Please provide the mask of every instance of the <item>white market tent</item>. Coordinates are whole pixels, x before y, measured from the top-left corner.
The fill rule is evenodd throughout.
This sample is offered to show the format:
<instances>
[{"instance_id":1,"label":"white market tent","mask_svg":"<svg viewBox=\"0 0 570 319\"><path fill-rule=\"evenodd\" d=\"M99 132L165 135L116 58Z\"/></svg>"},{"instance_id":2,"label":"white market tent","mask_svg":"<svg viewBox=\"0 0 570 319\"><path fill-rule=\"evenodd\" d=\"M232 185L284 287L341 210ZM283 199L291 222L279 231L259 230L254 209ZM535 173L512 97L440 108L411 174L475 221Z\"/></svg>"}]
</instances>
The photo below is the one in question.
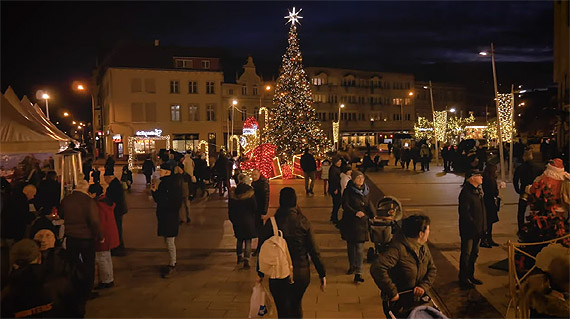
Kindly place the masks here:
<instances>
[{"instance_id":1,"label":"white market tent","mask_svg":"<svg viewBox=\"0 0 570 319\"><path fill-rule=\"evenodd\" d=\"M32 105L30 101L25 97L21 102L12 89L8 88L4 94L1 94L0 107L0 154L6 154L29 153L56 153L66 148L69 143L73 140L58 129L46 118L37 105Z\"/></svg>"}]
</instances>

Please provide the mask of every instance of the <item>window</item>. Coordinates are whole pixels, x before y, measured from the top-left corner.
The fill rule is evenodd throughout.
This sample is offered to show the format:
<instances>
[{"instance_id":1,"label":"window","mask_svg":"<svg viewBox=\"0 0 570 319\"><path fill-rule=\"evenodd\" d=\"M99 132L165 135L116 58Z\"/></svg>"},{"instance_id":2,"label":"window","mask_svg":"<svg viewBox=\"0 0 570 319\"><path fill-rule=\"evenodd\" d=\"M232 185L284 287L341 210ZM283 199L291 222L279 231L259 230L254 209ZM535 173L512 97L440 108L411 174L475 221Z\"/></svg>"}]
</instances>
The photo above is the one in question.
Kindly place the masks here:
<instances>
[{"instance_id":1,"label":"window","mask_svg":"<svg viewBox=\"0 0 570 319\"><path fill-rule=\"evenodd\" d=\"M210 69L210 61L208 60L202 60L201 63L202 69Z\"/></svg>"},{"instance_id":2,"label":"window","mask_svg":"<svg viewBox=\"0 0 570 319\"><path fill-rule=\"evenodd\" d=\"M145 92L150 93L154 93L156 92L155 83L155 79L151 78L152 79L145 79Z\"/></svg>"},{"instance_id":3,"label":"window","mask_svg":"<svg viewBox=\"0 0 570 319\"><path fill-rule=\"evenodd\" d=\"M143 103L139 102L134 102L136 103L131 103L131 108L132 122L144 122L144 116Z\"/></svg>"},{"instance_id":4,"label":"window","mask_svg":"<svg viewBox=\"0 0 570 319\"><path fill-rule=\"evenodd\" d=\"M313 78L312 80L312 84L316 86L319 86L323 84L323 82L321 78L315 77L317 78Z\"/></svg>"},{"instance_id":5,"label":"window","mask_svg":"<svg viewBox=\"0 0 570 319\"><path fill-rule=\"evenodd\" d=\"M188 121L198 121L199 119L198 109L198 105L194 104L189 104L188 107Z\"/></svg>"},{"instance_id":6,"label":"window","mask_svg":"<svg viewBox=\"0 0 570 319\"><path fill-rule=\"evenodd\" d=\"M142 86L141 79L139 78L133 78L135 79L131 79L131 91L132 93L141 92L142 90Z\"/></svg>"},{"instance_id":7,"label":"window","mask_svg":"<svg viewBox=\"0 0 570 319\"><path fill-rule=\"evenodd\" d=\"M241 109L241 120L244 121L246 120L247 116L247 109L244 105Z\"/></svg>"},{"instance_id":8,"label":"window","mask_svg":"<svg viewBox=\"0 0 570 319\"><path fill-rule=\"evenodd\" d=\"M317 102L326 102L326 100L327 96L323 94L314 94L314 101Z\"/></svg>"},{"instance_id":9,"label":"window","mask_svg":"<svg viewBox=\"0 0 570 319\"><path fill-rule=\"evenodd\" d=\"M401 98L393 98L392 100L392 104L395 105L403 105L403 99Z\"/></svg>"},{"instance_id":10,"label":"window","mask_svg":"<svg viewBox=\"0 0 570 319\"><path fill-rule=\"evenodd\" d=\"M175 62L175 67L178 68L185 68L189 69L193 68L193 61L190 59L176 59Z\"/></svg>"},{"instance_id":11,"label":"window","mask_svg":"<svg viewBox=\"0 0 570 319\"><path fill-rule=\"evenodd\" d=\"M393 120L396 121L400 120L401 118L400 114L395 114L397 113L393 114Z\"/></svg>"},{"instance_id":12,"label":"window","mask_svg":"<svg viewBox=\"0 0 570 319\"><path fill-rule=\"evenodd\" d=\"M407 113L407 115L406 113L404 119L407 121L411 121L411 114Z\"/></svg>"},{"instance_id":13,"label":"window","mask_svg":"<svg viewBox=\"0 0 570 319\"><path fill-rule=\"evenodd\" d=\"M244 83L244 85L242 85L242 95L247 95L247 87Z\"/></svg>"},{"instance_id":14,"label":"window","mask_svg":"<svg viewBox=\"0 0 570 319\"><path fill-rule=\"evenodd\" d=\"M254 113L253 115L255 119L259 121L259 107L255 107L254 109Z\"/></svg>"},{"instance_id":15,"label":"window","mask_svg":"<svg viewBox=\"0 0 570 319\"><path fill-rule=\"evenodd\" d=\"M170 107L171 117L171 121L180 121L180 105L171 105Z\"/></svg>"},{"instance_id":16,"label":"window","mask_svg":"<svg viewBox=\"0 0 570 319\"><path fill-rule=\"evenodd\" d=\"M258 94L258 87L254 85L252 89L252 94L255 96L259 95Z\"/></svg>"},{"instance_id":17,"label":"window","mask_svg":"<svg viewBox=\"0 0 570 319\"><path fill-rule=\"evenodd\" d=\"M145 103L145 116L146 122L156 122L156 103L154 102L148 102L150 103Z\"/></svg>"},{"instance_id":18,"label":"window","mask_svg":"<svg viewBox=\"0 0 570 319\"><path fill-rule=\"evenodd\" d=\"M229 89L228 92L229 95L233 95L234 94L234 90L233 89Z\"/></svg>"},{"instance_id":19,"label":"window","mask_svg":"<svg viewBox=\"0 0 570 319\"><path fill-rule=\"evenodd\" d=\"M411 103L411 98L404 98L404 105L410 105Z\"/></svg>"},{"instance_id":20,"label":"window","mask_svg":"<svg viewBox=\"0 0 570 319\"><path fill-rule=\"evenodd\" d=\"M171 80L170 83L170 93L173 94L178 94L179 92L179 81L175 80Z\"/></svg>"},{"instance_id":21,"label":"window","mask_svg":"<svg viewBox=\"0 0 570 319\"><path fill-rule=\"evenodd\" d=\"M206 94L214 94L215 90L214 89L214 83L213 81L210 81L206 82Z\"/></svg>"},{"instance_id":22,"label":"window","mask_svg":"<svg viewBox=\"0 0 570 319\"><path fill-rule=\"evenodd\" d=\"M189 81L188 84L188 93L191 94L196 94L198 93L197 86L197 82L195 81Z\"/></svg>"},{"instance_id":23,"label":"window","mask_svg":"<svg viewBox=\"0 0 570 319\"><path fill-rule=\"evenodd\" d=\"M215 121L215 104L208 104L206 108L206 120L209 121Z\"/></svg>"}]
</instances>

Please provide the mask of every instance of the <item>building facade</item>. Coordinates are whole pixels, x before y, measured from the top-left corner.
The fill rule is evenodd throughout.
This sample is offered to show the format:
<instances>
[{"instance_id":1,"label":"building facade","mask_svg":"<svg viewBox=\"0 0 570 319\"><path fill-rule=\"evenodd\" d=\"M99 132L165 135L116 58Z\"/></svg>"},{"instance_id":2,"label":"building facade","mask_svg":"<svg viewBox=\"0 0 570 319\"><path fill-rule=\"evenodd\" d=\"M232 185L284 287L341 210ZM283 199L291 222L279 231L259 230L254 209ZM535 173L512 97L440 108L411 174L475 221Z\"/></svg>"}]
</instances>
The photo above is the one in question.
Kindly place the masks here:
<instances>
[{"instance_id":1,"label":"building facade","mask_svg":"<svg viewBox=\"0 0 570 319\"><path fill-rule=\"evenodd\" d=\"M333 140L332 123L338 120L340 113L340 134L344 144L352 143L356 145L364 145L368 142L372 145L384 142L396 133L403 133L412 132L415 119L415 89L414 76L410 74L389 73L332 68L312 67L307 67L306 71L311 83L315 110L322 123L322 127L329 137Z\"/></svg>"},{"instance_id":2,"label":"building facade","mask_svg":"<svg viewBox=\"0 0 570 319\"><path fill-rule=\"evenodd\" d=\"M124 52L116 54L106 66L102 68L97 81L97 104L94 121L99 129L96 134L105 153L121 158L131 155L134 160L140 162L147 155L165 148L171 148L177 151L196 150L207 142L210 152L217 150L223 144L222 125L222 109L221 102L223 75L219 58L197 54L191 50L155 47L143 48L129 55Z\"/></svg>"},{"instance_id":3,"label":"building facade","mask_svg":"<svg viewBox=\"0 0 570 319\"><path fill-rule=\"evenodd\" d=\"M557 98L560 114L558 122L556 126L559 148L567 148L570 143L569 138L569 123L568 112L570 112L570 5L568 1L558 0L554 0L554 59L553 80L558 86L558 93Z\"/></svg>"},{"instance_id":4,"label":"building facade","mask_svg":"<svg viewBox=\"0 0 570 319\"><path fill-rule=\"evenodd\" d=\"M259 131L265 127L265 109L271 109L274 90L274 83L271 81L264 81L256 72L256 68L252 57L248 57L247 62L243 67L243 73L236 79L236 83L224 83L222 86L222 121L224 145L227 145L229 150L237 150L237 141L232 141L233 145L229 145L228 140L228 136L235 135L242 135L243 124L246 119L252 116L259 122ZM262 111L260 116L260 110Z\"/></svg>"}]
</instances>

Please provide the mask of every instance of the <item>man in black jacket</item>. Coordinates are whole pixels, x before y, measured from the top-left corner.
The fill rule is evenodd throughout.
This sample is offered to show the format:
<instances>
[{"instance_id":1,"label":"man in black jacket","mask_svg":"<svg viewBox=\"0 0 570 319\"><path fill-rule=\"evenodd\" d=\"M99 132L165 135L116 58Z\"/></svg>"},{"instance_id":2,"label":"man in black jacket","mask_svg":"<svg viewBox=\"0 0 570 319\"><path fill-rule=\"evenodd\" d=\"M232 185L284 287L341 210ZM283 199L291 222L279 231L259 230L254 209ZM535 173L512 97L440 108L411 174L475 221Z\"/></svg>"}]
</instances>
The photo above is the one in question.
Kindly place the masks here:
<instances>
[{"instance_id":1,"label":"man in black jacket","mask_svg":"<svg viewBox=\"0 0 570 319\"><path fill-rule=\"evenodd\" d=\"M125 256L126 254L123 238L122 222L123 216L128 210L125 196L123 188L121 183L113 174L109 174L109 172L105 172L105 181L108 185L106 192L106 196L111 202L115 203L114 214L117 227L119 235L120 244L118 247L111 250L113 256Z\"/></svg>"},{"instance_id":2,"label":"man in black jacket","mask_svg":"<svg viewBox=\"0 0 570 319\"><path fill-rule=\"evenodd\" d=\"M305 180L305 186L306 194L314 194L313 190L315 181L316 169L316 162L314 157L310 152L309 148L306 148L304 153L301 157L300 162L301 167L303 171ZM309 179L311 180L310 185L309 184Z\"/></svg>"},{"instance_id":3,"label":"man in black jacket","mask_svg":"<svg viewBox=\"0 0 570 319\"><path fill-rule=\"evenodd\" d=\"M252 181L251 185L254 189L257 209L256 213L256 228L259 234L263 225L262 216L266 215L268 210L270 194L270 189L268 180L264 177L258 169L254 169L252 172ZM260 248L260 244L253 253L254 257L258 252Z\"/></svg>"},{"instance_id":4,"label":"man in black jacket","mask_svg":"<svg viewBox=\"0 0 570 319\"><path fill-rule=\"evenodd\" d=\"M479 242L486 229L486 217L484 201L480 187L482 183L482 176L480 172L472 170L466 173L466 179L459 197L459 229L461 240L461 247L459 281L461 289L469 289L475 287L472 285L479 285L483 283L474 277L475 263L478 256Z\"/></svg>"},{"instance_id":5,"label":"man in black jacket","mask_svg":"<svg viewBox=\"0 0 570 319\"><path fill-rule=\"evenodd\" d=\"M340 157L333 158L333 164L329 171L329 188L328 190L331 195L333 202L333 206L331 214L330 221L334 223L335 225L338 224L338 211L340 207L342 198L341 193L340 175L341 171L340 168L342 164L342 161Z\"/></svg>"},{"instance_id":6,"label":"man in black jacket","mask_svg":"<svg viewBox=\"0 0 570 319\"><path fill-rule=\"evenodd\" d=\"M532 151L529 150L524 153L523 157L524 163L515 169L513 179L513 185L516 192L520 195L518 205L517 222L518 220L518 231L520 232L526 220L524 220L527 204L527 196L525 189L527 186L532 184L534 180L537 176L541 175L543 170L536 165L532 162L533 158Z\"/></svg>"}]
</instances>

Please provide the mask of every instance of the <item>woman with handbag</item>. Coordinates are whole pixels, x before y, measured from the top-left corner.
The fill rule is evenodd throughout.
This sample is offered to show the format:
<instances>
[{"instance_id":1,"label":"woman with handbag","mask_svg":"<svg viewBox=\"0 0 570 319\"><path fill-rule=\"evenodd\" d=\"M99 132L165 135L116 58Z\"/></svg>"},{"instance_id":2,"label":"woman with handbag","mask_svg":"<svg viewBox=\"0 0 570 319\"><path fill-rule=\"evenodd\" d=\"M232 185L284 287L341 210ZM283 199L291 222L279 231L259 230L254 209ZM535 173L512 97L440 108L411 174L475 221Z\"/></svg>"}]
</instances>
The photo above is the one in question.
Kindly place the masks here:
<instances>
[{"instance_id":1,"label":"woman with handbag","mask_svg":"<svg viewBox=\"0 0 570 319\"><path fill-rule=\"evenodd\" d=\"M365 177L363 173L355 169L351 174L351 178L343 194L342 202L343 212L343 216L341 222L341 230L342 238L347 241L347 248L349 263L350 265L347 274L355 274L354 279L354 283L363 282L362 273L362 266L364 255L364 242L368 241L369 237L369 218L373 218L375 209L369 198L369 188L365 181Z\"/></svg>"}]
</instances>

